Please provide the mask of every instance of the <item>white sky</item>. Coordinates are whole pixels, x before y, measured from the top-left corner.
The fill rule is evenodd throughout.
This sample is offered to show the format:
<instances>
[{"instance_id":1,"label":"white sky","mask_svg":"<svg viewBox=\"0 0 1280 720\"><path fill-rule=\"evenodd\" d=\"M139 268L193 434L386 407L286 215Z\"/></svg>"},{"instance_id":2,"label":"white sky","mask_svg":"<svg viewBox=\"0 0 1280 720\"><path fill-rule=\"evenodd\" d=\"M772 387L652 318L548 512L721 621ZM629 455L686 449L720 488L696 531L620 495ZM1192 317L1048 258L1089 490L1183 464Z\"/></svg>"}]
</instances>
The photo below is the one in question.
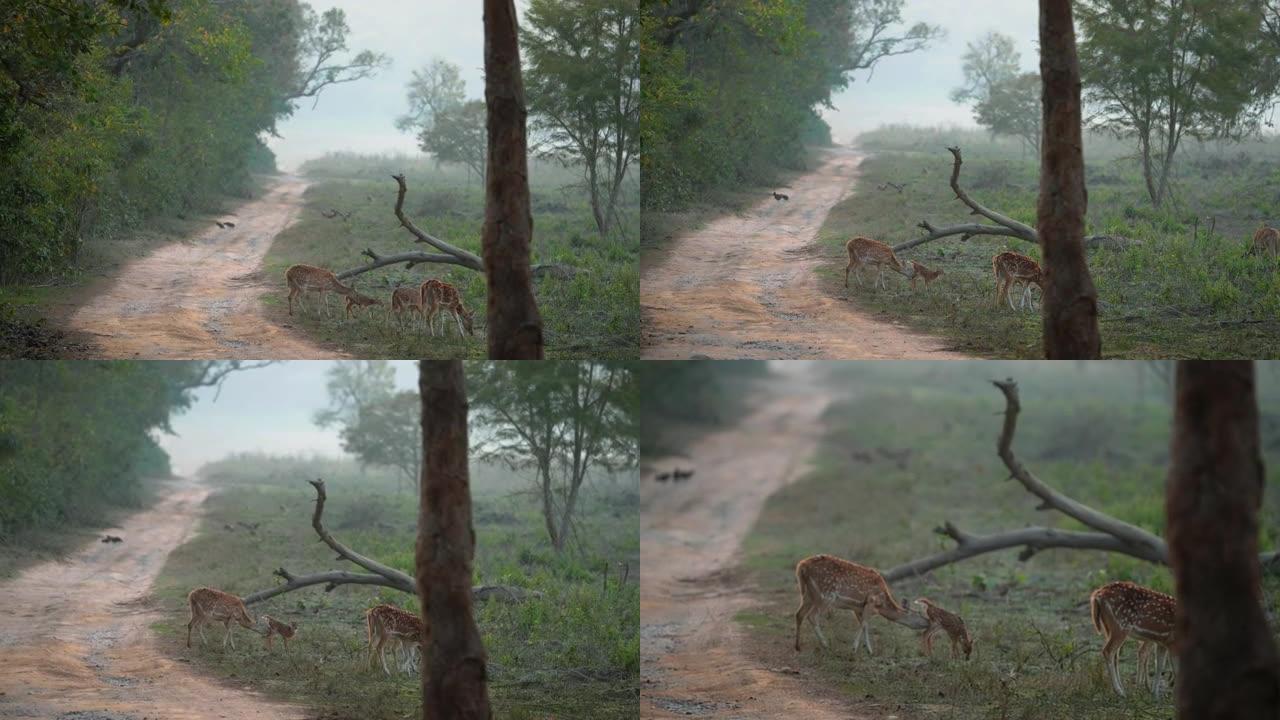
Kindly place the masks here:
<instances>
[{"instance_id":1,"label":"white sky","mask_svg":"<svg viewBox=\"0 0 1280 720\"><path fill-rule=\"evenodd\" d=\"M326 371L335 361L292 361L231 374L223 385L221 394L215 403L213 388L197 390L197 402L183 414L176 416L171 424L176 435L160 435L160 444L170 455L174 472L180 475L191 474L204 464L233 453L257 451L277 455L289 454L339 456L343 454L335 429L320 429L312 423L314 411L327 406ZM417 384L417 369L414 361L394 361L397 387L412 390Z\"/></svg>"},{"instance_id":2,"label":"white sky","mask_svg":"<svg viewBox=\"0 0 1280 720\"><path fill-rule=\"evenodd\" d=\"M961 58L968 42L975 41L989 31L998 31L1016 39L1024 71L1038 68L1038 5L1032 0L906 0L903 15L906 25L921 21L946 28L948 36L925 51L885 59L876 68L869 82L866 73L860 73L848 89L833 98L837 111L824 113L837 142L848 143L857 133L891 123L906 123L923 126L974 126L969 108L950 102L949 91L962 83Z\"/></svg>"},{"instance_id":3,"label":"white sky","mask_svg":"<svg viewBox=\"0 0 1280 720\"><path fill-rule=\"evenodd\" d=\"M347 43L353 52L370 49L390 57L392 65L372 78L324 89L315 108L311 99L303 99L294 115L278 124L279 138L267 139L282 170L295 170L303 160L332 151L348 150L364 153L418 153L412 135L396 130L393 120L407 110L406 87L412 72L437 56L461 67L469 98L483 99L483 31L481 3L476 0L312 0L312 6L319 14L331 7L344 8L351 31ZM516 5L523 10L527 2L519 0Z\"/></svg>"}]
</instances>

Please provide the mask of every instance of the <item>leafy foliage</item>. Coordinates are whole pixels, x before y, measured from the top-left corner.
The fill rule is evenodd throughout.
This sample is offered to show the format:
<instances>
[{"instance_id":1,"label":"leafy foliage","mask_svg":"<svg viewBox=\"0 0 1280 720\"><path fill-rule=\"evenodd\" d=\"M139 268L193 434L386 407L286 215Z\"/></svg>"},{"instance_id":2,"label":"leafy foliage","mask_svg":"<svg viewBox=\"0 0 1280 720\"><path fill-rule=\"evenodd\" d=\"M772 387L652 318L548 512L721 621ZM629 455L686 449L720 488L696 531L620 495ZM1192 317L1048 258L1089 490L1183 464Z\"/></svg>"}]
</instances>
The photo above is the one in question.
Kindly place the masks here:
<instances>
[{"instance_id":1,"label":"leafy foliage","mask_svg":"<svg viewBox=\"0 0 1280 720\"><path fill-rule=\"evenodd\" d=\"M1011 37L991 31L975 42L970 42L963 57L964 84L952 90L951 99L958 103L971 103L975 121L995 134L1019 137L1032 149L1039 150L1041 132L1040 75L1035 72L1020 73L1020 56Z\"/></svg>"},{"instance_id":2,"label":"leafy foliage","mask_svg":"<svg viewBox=\"0 0 1280 720\"><path fill-rule=\"evenodd\" d=\"M425 152L431 153L438 161L462 164L471 170L483 181L486 175L487 139L486 127L487 109L483 101L474 100L447 108L435 114L433 123L420 132L420 147Z\"/></svg>"}]
</instances>

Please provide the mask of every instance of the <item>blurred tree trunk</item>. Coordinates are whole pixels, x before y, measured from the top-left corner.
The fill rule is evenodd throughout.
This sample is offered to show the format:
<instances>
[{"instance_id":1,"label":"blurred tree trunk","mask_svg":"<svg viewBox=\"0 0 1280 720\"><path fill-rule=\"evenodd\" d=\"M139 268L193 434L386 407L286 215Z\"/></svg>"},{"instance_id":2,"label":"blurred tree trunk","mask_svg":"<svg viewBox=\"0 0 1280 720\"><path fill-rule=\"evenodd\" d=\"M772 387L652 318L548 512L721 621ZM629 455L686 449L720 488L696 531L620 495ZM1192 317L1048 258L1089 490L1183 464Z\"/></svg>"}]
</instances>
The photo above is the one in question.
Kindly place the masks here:
<instances>
[{"instance_id":1,"label":"blurred tree trunk","mask_svg":"<svg viewBox=\"0 0 1280 720\"><path fill-rule=\"evenodd\" d=\"M1049 359L1100 359L1100 340L1097 316L1097 294L1089 273L1083 242L1087 198L1083 162L1079 68L1070 0L1040 0L1040 21L1041 73L1043 85L1043 134L1037 232L1040 239L1047 282L1044 289L1043 326L1045 357Z\"/></svg>"},{"instance_id":2,"label":"blurred tree trunk","mask_svg":"<svg viewBox=\"0 0 1280 720\"><path fill-rule=\"evenodd\" d=\"M1248 720L1280 717L1280 664L1261 604L1260 570L1257 551L1258 517L1264 486L1253 363L1246 361L1223 362L1179 362L1176 377L1176 400L1170 471L1166 491L1167 536L1178 601L1176 634L1180 664L1177 681L1177 716L1185 720Z\"/></svg>"},{"instance_id":3,"label":"blurred tree trunk","mask_svg":"<svg viewBox=\"0 0 1280 720\"><path fill-rule=\"evenodd\" d=\"M521 72L517 28L517 16L513 0L484 0L485 56L485 77L487 110L488 168L486 180L486 213L482 236L482 253L488 284L487 307L489 359L541 359L543 355L542 322L533 292L530 262L532 231L527 162L526 125L527 116Z\"/></svg>"},{"instance_id":4,"label":"blurred tree trunk","mask_svg":"<svg viewBox=\"0 0 1280 720\"><path fill-rule=\"evenodd\" d=\"M467 402L461 361L424 361L420 363L419 385L422 407L424 473L420 486L419 527L416 551L416 580L425 626L422 690L424 720L487 720L492 717L487 694L486 654L472 614L472 563L474 545L468 465Z\"/></svg>"}]
</instances>

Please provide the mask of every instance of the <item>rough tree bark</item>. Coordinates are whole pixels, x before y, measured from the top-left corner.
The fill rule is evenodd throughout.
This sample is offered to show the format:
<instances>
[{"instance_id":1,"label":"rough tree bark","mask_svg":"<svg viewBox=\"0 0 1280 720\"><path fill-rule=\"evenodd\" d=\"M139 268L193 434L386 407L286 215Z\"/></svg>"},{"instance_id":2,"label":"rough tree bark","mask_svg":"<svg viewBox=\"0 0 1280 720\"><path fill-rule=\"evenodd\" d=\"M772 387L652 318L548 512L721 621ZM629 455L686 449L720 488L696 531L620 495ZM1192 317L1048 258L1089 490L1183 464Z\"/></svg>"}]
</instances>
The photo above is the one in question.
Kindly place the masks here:
<instances>
[{"instance_id":1,"label":"rough tree bark","mask_svg":"<svg viewBox=\"0 0 1280 720\"><path fill-rule=\"evenodd\" d=\"M422 691L424 720L487 720L492 717L486 686L486 654L472 613L471 576L475 541L469 484L467 420L468 409L461 360L441 361L420 361L420 385L423 456L426 460L420 485L419 528L416 552L416 577L425 628Z\"/></svg>"},{"instance_id":2,"label":"rough tree bark","mask_svg":"<svg viewBox=\"0 0 1280 720\"><path fill-rule=\"evenodd\" d=\"M485 88L487 106L488 168L486 183L486 213L482 236L482 250L488 285L487 322L488 355L490 359L541 359L543 355L543 335L542 322L532 288L530 264L532 221L528 183L526 133L527 110L525 104L518 43L517 18L513 0L484 0L485 56Z\"/></svg>"},{"instance_id":3,"label":"rough tree bark","mask_svg":"<svg viewBox=\"0 0 1280 720\"><path fill-rule=\"evenodd\" d=\"M1081 86L1070 0L1040 0L1040 63L1043 86L1043 134L1037 228L1041 244L1046 281L1043 297L1043 342L1046 359L1099 359L1101 350L1097 313L1097 293L1090 276L1083 243L1085 214L1087 206L1083 158L1080 92Z\"/></svg>"},{"instance_id":4,"label":"rough tree bark","mask_svg":"<svg viewBox=\"0 0 1280 720\"><path fill-rule=\"evenodd\" d=\"M1265 481L1260 450L1259 421L1252 362L1217 362L1182 361L1178 364L1171 464L1166 490L1167 535L1178 600L1176 633L1180 665L1177 687L1178 718L1202 720L1239 720L1280 717L1280 660L1261 605L1260 573L1257 558L1258 517Z\"/></svg>"}]
</instances>

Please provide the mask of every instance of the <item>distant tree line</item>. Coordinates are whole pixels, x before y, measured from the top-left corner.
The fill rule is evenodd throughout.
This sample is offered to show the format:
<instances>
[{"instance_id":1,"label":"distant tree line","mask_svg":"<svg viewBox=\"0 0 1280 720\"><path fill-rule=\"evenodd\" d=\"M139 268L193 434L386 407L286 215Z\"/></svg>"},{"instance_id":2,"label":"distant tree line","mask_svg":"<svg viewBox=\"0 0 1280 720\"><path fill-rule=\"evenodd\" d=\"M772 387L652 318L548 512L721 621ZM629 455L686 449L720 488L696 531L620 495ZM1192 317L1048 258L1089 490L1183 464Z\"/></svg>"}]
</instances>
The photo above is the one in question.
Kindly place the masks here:
<instances>
[{"instance_id":1,"label":"distant tree line","mask_svg":"<svg viewBox=\"0 0 1280 720\"><path fill-rule=\"evenodd\" d=\"M672 431L681 435L685 429L695 426L714 426L734 420L743 409L744 383L768 375L766 362L749 360L726 362L694 360L682 362L638 363L637 370L639 385L644 388L639 405L640 448L642 458L667 453Z\"/></svg>"},{"instance_id":2,"label":"distant tree line","mask_svg":"<svg viewBox=\"0 0 1280 720\"><path fill-rule=\"evenodd\" d=\"M319 14L296 0L11 0L0 5L0 211L0 284L61 272L92 237L133 228L158 215L201 209L213 193L247 194L252 171L273 170L275 161L262 140L301 98L317 98L326 86L364 78L387 62L372 52L350 53L347 48L348 29L343 11L335 9Z\"/></svg>"}]
</instances>

